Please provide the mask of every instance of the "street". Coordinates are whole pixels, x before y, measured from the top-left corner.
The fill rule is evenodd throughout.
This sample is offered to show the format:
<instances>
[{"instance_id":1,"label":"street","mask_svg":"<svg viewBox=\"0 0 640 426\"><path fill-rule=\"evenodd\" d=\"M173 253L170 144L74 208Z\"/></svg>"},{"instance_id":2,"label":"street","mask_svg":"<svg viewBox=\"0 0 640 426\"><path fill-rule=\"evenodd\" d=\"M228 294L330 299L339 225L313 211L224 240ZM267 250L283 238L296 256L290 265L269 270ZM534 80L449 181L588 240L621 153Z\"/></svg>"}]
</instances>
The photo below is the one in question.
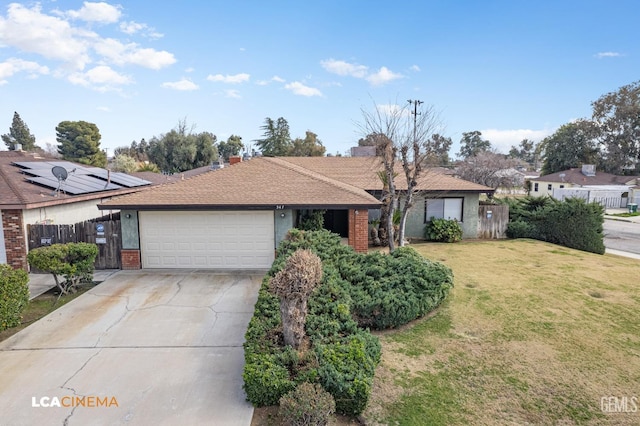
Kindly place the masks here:
<instances>
[{"instance_id":1,"label":"street","mask_svg":"<svg viewBox=\"0 0 640 426\"><path fill-rule=\"evenodd\" d=\"M604 241L606 248L640 254L640 223L637 223L606 219L604 222L604 232L605 236Z\"/></svg>"}]
</instances>

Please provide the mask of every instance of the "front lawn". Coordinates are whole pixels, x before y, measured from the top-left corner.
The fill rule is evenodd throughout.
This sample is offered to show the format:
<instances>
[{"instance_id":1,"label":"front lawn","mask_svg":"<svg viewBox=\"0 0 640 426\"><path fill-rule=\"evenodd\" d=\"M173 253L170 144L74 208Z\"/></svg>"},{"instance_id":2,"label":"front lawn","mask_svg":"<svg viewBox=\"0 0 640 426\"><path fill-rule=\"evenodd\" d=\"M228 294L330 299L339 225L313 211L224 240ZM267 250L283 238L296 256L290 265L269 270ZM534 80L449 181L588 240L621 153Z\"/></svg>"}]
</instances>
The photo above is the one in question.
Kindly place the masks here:
<instances>
[{"instance_id":1,"label":"front lawn","mask_svg":"<svg viewBox=\"0 0 640 426\"><path fill-rule=\"evenodd\" d=\"M609 255L598 255L531 240L510 240L439 244L430 243L413 245L424 257L441 262L453 269L456 284L446 301L432 317L418 320L402 329L378 333L383 347L382 360L376 371L372 396L365 417L371 423L411 425L520 424L640 424L640 261ZM625 409L626 413L604 412Z\"/></svg>"}]
</instances>

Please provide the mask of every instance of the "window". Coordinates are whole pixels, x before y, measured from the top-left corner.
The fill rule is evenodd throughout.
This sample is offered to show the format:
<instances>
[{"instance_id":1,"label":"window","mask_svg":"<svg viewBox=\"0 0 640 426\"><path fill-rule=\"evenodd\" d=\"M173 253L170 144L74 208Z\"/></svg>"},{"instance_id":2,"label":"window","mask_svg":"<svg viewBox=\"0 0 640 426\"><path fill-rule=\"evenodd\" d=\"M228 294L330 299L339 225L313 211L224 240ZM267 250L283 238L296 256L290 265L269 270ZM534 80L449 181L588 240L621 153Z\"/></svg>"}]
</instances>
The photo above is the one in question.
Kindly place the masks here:
<instances>
[{"instance_id":1,"label":"window","mask_svg":"<svg viewBox=\"0 0 640 426\"><path fill-rule=\"evenodd\" d=\"M534 183L534 192L538 192L539 186L539 184L538 183Z\"/></svg>"},{"instance_id":2,"label":"window","mask_svg":"<svg viewBox=\"0 0 640 426\"><path fill-rule=\"evenodd\" d=\"M562 189L565 187L565 186L561 184L560 186L559 184L559 188Z\"/></svg>"},{"instance_id":3,"label":"window","mask_svg":"<svg viewBox=\"0 0 640 426\"><path fill-rule=\"evenodd\" d=\"M548 184L547 188L550 192L552 189L552 184Z\"/></svg>"},{"instance_id":4,"label":"window","mask_svg":"<svg viewBox=\"0 0 640 426\"><path fill-rule=\"evenodd\" d=\"M463 220L463 198L440 198L436 199L425 199L425 223L430 221L431 217L449 219L454 219L460 222Z\"/></svg>"}]
</instances>

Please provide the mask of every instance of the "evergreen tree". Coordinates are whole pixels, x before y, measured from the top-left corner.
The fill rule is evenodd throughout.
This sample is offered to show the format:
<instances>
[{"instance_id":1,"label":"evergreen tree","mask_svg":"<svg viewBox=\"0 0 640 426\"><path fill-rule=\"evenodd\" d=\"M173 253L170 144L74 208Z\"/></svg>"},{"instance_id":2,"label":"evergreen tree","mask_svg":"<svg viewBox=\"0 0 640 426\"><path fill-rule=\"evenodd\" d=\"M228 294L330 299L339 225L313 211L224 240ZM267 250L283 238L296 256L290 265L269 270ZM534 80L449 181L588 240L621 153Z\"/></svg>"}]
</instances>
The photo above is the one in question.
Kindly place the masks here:
<instances>
[{"instance_id":1,"label":"evergreen tree","mask_svg":"<svg viewBox=\"0 0 640 426\"><path fill-rule=\"evenodd\" d=\"M8 134L3 134L1 137L5 144L9 150L16 150L16 144L20 144L23 150L28 151L32 151L37 148L35 144L36 140L35 136L31 134L28 127L17 112L14 112L13 121Z\"/></svg>"},{"instance_id":2,"label":"evergreen tree","mask_svg":"<svg viewBox=\"0 0 640 426\"><path fill-rule=\"evenodd\" d=\"M56 128L56 139L59 143L58 150L64 160L72 161L98 167L106 167L107 162L106 153L100 149L100 142L101 136L98 128L95 124L84 121L62 121Z\"/></svg>"}]
</instances>

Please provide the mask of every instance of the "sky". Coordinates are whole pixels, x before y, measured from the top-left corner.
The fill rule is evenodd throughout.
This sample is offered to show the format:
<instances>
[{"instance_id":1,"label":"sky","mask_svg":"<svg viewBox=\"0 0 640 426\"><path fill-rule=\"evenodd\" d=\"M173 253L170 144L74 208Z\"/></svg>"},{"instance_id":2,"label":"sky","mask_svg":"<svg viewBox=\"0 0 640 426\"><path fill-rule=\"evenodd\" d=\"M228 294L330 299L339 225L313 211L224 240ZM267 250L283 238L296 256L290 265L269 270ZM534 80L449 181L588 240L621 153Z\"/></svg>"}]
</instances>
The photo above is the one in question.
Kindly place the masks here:
<instances>
[{"instance_id":1,"label":"sky","mask_svg":"<svg viewBox=\"0 0 640 426\"><path fill-rule=\"evenodd\" d=\"M55 127L62 121L89 121L99 126L102 147L112 156L114 148L165 134L185 120L193 132L212 132L221 141L236 133L248 147L262 136L265 118L286 118L293 138L304 136L307 129L317 134L329 153L347 153L362 135L363 112L396 105L405 106L409 99L422 101L436 111L443 126L441 133L455 141L450 154L455 157L463 132L478 130L502 153L525 138L540 141L565 123L591 115L591 103L603 95L640 79L640 39L637 22L640 6L637 0L470 1L427 0L219 1L215 0L158 2L145 0L104 2L46 1L0 2L0 134L8 133L16 110L42 146L56 143Z\"/></svg>"}]
</instances>

